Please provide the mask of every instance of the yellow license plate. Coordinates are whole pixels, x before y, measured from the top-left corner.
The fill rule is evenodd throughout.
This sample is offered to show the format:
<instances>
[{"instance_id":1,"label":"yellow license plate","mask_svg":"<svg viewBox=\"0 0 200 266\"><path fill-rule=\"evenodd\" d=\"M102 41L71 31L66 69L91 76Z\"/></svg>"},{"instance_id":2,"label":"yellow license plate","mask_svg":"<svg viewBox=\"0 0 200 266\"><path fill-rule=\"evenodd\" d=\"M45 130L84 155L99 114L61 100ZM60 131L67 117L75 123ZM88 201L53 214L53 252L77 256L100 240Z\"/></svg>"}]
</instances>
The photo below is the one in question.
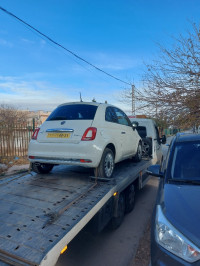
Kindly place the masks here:
<instances>
[{"instance_id":1,"label":"yellow license plate","mask_svg":"<svg viewBox=\"0 0 200 266\"><path fill-rule=\"evenodd\" d=\"M47 138L70 138L70 133L48 133Z\"/></svg>"}]
</instances>

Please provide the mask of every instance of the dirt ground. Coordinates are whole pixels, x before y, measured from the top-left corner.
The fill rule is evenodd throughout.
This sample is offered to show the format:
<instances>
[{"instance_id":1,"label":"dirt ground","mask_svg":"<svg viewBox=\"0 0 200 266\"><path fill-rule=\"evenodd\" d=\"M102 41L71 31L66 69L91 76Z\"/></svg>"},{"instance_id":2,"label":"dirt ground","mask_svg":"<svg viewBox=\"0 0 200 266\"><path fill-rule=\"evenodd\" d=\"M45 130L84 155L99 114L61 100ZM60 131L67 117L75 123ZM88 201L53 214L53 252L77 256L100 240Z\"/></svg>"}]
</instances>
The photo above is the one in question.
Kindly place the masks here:
<instances>
[{"instance_id":1,"label":"dirt ground","mask_svg":"<svg viewBox=\"0 0 200 266\"><path fill-rule=\"evenodd\" d=\"M151 227L151 223L150 220L146 228L143 236L140 240L138 248L136 254L135 258L134 258L132 266L146 266L150 265L150 237Z\"/></svg>"}]
</instances>

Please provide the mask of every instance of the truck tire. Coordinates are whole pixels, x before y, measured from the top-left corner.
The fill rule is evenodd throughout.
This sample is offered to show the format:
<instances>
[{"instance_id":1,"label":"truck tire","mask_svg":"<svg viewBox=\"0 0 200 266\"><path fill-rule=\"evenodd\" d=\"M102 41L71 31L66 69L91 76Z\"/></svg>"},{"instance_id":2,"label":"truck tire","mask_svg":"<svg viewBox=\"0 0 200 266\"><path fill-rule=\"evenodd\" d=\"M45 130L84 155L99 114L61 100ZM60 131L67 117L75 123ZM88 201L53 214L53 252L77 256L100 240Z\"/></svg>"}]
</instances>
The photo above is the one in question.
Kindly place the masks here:
<instances>
[{"instance_id":1,"label":"truck tire","mask_svg":"<svg viewBox=\"0 0 200 266\"><path fill-rule=\"evenodd\" d=\"M147 138L143 138L142 141L143 145L142 146L142 153L144 157L151 156L152 154L152 139Z\"/></svg>"},{"instance_id":2,"label":"truck tire","mask_svg":"<svg viewBox=\"0 0 200 266\"><path fill-rule=\"evenodd\" d=\"M134 157L134 161L138 162L142 160L142 146L141 142L139 142L136 155Z\"/></svg>"},{"instance_id":3,"label":"truck tire","mask_svg":"<svg viewBox=\"0 0 200 266\"><path fill-rule=\"evenodd\" d=\"M41 174L45 174L49 173L53 168L55 166L51 164L47 164L41 163L42 164L38 163L32 163L32 170L37 173Z\"/></svg>"},{"instance_id":4,"label":"truck tire","mask_svg":"<svg viewBox=\"0 0 200 266\"><path fill-rule=\"evenodd\" d=\"M97 174L99 177L106 178L111 178L113 174L115 162L114 161L114 155L111 149L107 148L106 148L103 153L99 166L98 165L97 169L94 169L95 171L97 170Z\"/></svg>"},{"instance_id":5,"label":"truck tire","mask_svg":"<svg viewBox=\"0 0 200 266\"><path fill-rule=\"evenodd\" d=\"M135 203L135 188L134 184L132 184L126 189L125 194L125 213L128 213L132 211L134 207Z\"/></svg>"},{"instance_id":6,"label":"truck tire","mask_svg":"<svg viewBox=\"0 0 200 266\"><path fill-rule=\"evenodd\" d=\"M116 217L112 217L109 225L110 229L114 230L118 228L120 226L123 221L125 213L125 197L123 193L120 193L118 201L117 215Z\"/></svg>"}]
</instances>

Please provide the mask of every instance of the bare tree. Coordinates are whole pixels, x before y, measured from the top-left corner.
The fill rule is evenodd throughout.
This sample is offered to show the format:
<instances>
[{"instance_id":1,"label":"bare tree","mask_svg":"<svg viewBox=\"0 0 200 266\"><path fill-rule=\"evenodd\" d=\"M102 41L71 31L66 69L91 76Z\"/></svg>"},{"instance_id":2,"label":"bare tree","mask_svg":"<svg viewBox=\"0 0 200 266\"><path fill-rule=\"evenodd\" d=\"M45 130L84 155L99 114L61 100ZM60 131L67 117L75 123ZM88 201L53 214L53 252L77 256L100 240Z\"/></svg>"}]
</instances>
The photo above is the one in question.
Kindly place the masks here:
<instances>
[{"instance_id":1,"label":"bare tree","mask_svg":"<svg viewBox=\"0 0 200 266\"><path fill-rule=\"evenodd\" d=\"M171 125L179 127L186 127L193 126L196 124L200 125L200 28L196 24L192 24L192 32L187 32L185 36L181 35L178 38L174 39L174 43L173 47L168 49L164 47L160 46L160 50L159 59L153 61L151 65L146 65L146 70L143 79L143 92L136 90L135 97L137 104L137 110L143 111L147 115ZM131 101L131 90L123 90L122 99L127 103Z\"/></svg>"},{"instance_id":2,"label":"bare tree","mask_svg":"<svg viewBox=\"0 0 200 266\"><path fill-rule=\"evenodd\" d=\"M6 124L10 126L13 126L20 123L22 124L26 122L27 124L28 114L26 112L19 110L12 106L8 105L1 104L0 107L0 125L4 125Z\"/></svg>"},{"instance_id":3,"label":"bare tree","mask_svg":"<svg viewBox=\"0 0 200 266\"><path fill-rule=\"evenodd\" d=\"M144 85L146 98L146 102L157 103L157 110L158 114L163 113L166 118L174 125L179 127L192 126L200 123L200 28L193 24L192 32L188 32L186 37L180 35L175 41L175 45L172 49L167 49L163 47L160 47L161 52L159 60L153 62L153 64L147 66L147 70L144 76Z\"/></svg>"}]
</instances>

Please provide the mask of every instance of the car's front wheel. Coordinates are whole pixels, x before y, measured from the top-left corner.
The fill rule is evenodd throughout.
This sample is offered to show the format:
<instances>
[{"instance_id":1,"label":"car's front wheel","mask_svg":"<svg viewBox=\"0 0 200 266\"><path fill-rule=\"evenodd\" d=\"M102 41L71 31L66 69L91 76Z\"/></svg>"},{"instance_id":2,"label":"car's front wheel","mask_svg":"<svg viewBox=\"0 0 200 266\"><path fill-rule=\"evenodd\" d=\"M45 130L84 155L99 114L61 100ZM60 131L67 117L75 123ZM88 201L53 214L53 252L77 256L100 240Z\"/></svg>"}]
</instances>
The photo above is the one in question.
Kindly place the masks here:
<instances>
[{"instance_id":1,"label":"car's front wheel","mask_svg":"<svg viewBox=\"0 0 200 266\"><path fill-rule=\"evenodd\" d=\"M32 170L37 173L41 174L45 174L49 173L53 168L55 166L51 164L39 163L32 163Z\"/></svg>"},{"instance_id":2,"label":"car's front wheel","mask_svg":"<svg viewBox=\"0 0 200 266\"><path fill-rule=\"evenodd\" d=\"M98 176L100 177L107 178L111 178L113 174L115 162L114 161L114 155L111 149L107 148L106 148L103 153L99 166L94 170L96 171Z\"/></svg>"}]
</instances>

